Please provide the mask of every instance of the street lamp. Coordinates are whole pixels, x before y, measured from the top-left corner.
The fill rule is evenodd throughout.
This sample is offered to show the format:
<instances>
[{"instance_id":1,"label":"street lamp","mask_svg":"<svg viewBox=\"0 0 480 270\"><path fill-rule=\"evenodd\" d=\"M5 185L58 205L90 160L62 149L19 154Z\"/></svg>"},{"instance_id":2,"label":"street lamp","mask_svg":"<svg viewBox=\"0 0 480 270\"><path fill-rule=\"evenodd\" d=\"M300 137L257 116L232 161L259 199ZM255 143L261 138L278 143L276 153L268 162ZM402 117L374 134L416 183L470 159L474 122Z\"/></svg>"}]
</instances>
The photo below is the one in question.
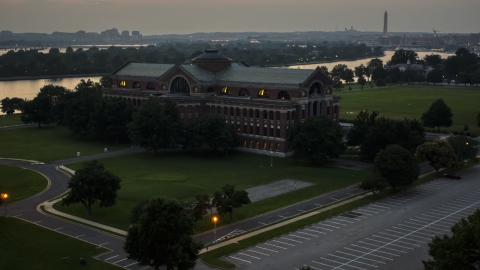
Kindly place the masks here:
<instances>
[{"instance_id":1,"label":"street lamp","mask_svg":"<svg viewBox=\"0 0 480 270\"><path fill-rule=\"evenodd\" d=\"M8 194L4 193L5 194L1 194L1 198L4 200L5 208L5 218L9 217L7 215L7 208L6 199L8 198Z\"/></svg>"},{"instance_id":2,"label":"street lamp","mask_svg":"<svg viewBox=\"0 0 480 270\"><path fill-rule=\"evenodd\" d=\"M218 220L218 219L215 215L212 219L212 220L214 223L214 243L215 245L217 241L216 238L216 224Z\"/></svg>"},{"instance_id":3,"label":"street lamp","mask_svg":"<svg viewBox=\"0 0 480 270\"><path fill-rule=\"evenodd\" d=\"M271 158L271 167L273 167L273 152L270 152Z\"/></svg>"}]
</instances>

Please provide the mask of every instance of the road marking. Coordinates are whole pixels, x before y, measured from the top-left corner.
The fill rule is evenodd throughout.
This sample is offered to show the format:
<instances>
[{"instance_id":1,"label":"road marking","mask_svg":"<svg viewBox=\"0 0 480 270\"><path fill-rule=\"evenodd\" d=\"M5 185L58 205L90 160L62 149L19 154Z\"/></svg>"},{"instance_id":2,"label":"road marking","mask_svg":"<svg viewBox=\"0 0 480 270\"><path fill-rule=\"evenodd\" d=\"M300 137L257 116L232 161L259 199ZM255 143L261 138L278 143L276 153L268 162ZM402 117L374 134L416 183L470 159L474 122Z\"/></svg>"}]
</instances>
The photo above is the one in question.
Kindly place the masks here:
<instances>
[{"instance_id":1,"label":"road marking","mask_svg":"<svg viewBox=\"0 0 480 270\"><path fill-rule=\"evenodd\" d=\"M297 209L297 210L297 211L304 212L306 211L299 209Z\"/></svg>"},{"instance_id":2,"label":"road marking","mask_svg":"<svg viewBox=\"0 0 480 270\"><path fill-rule=\"evenodd\" d=\"M325 234L327 233L319 231L308 229L303 229L305 230L319 233L324 234Z\"/></svg>"},{"instance_id":3,"label":"road marking","mask_svg":"<svg viewBox=\"0 0 480 270\"><path fill-rule=\"evenodd\" d=\"M375 250L375 252L383 253L386 254L399 257L400 255L387 252L378 250L383 247L376 248L378 249L373 249L365 247L359 245L351 244L351 245L356 247L361 248L368 250Z\"/></svg>"},{"instance_id":4,"label":"road marking","mask_svg":"<svg viewBox=\"0 0 480 270\"><path fill-rule=\"evenodd\" d=\"M273 252L278 253L278 251L265 248L258 246L255 247L266 250Z\"/></svg>"},{"instance_id":5,"label":"road marking","mask_svg":"<svg viewBox=\"0 0 480 270\"><path fill-rule=\"evenodd\" d=\"M323 222L327 222L340 225L344 226L348 226L346 224L334 222L329 220L327 220Z\"/></svg>"},{"instance_id":6,"label":"road marking","mask_svg":"<svg viewBox=\"0 0 480 270\"><path fill-rule=\"evenodd\" d=\"M399 239L403 239L410 235L411 235L416 232L421 230L423 228L429 227L429 226L438 222L444 219L444 218L437 220L425 225L421 228L416 230L416 231L411 232L411 233L396 239L390 242L390 243L399 242ZM467 206L464 208L454 213L456 213L474 206L480 202L480 201L477 201L477 202L468 206ZM341 265L340 266L349 264L350 262L355 261L358 259L359 258L351 260L350 261ZM379 248L376 249L371 251L370 253L372 253L378 251ZM338 266L334 268L331 270L340 269L340 267ZM385 246L387 245L386 243Z\"/></svg>"},{"instance_id":7,"label":"road marking","mask_svg":"<svg viewBox=\"0 0 480 270\"><path fill-rule=\"evenodd\" d=\"M105 259L105 261L106 261L119 256L120 255L115 255L115 256Z\"/></svg>"},{"instance_id":8,"label":"road marking","mask_svg":"<svg viewBox=\"0 0 480 270\"><path fill-rule=\"evenodd\" d=\"M138 264L138 262L133 263L122 267L126 268L133 265Z\"/></svg>"},{"instance_id":9,"label":"road marking","mask_svg":"<svg viewBox=\"0 0 480 270\"><path fill-rule=\"evenodd\" d=\"M416 233L432 237L435 235L437 234L429 233L431 234L418 232ZM400 228L393 226L393 228L404 231L410 232L412 230L408 230L406 229ZM387 228L386 230L388 230Z\"/></svg>"},{"instance_id":10,"label":"road marking","mask_svg":"<svg viewBox=\"0 0 480 270\"><path fill-rule=\"evenodd\" d=\"M291 236L304 239L308 240L312 240L309 238L307 238L305 237L292 234L287 235L290 236Z\"/></svg>"},{"instance_id":11,"label":"road marking","mask_svg":"<svg viewBox=\"0 0 480 270\"><path fill-rule=\"evenodd\" d=\"M354 211L363 211L373 213L378 214L379 212L369 210L363 209L359 209Z\"/></svg>"},{"instance_id":12,"label":"road marking","mask_svg":"<svg viewBox=\"0 0 480 270\"><path fill-rule=\"evenodd\" d=\"M148 266L146 267L139 270L143 270L149 268L151 266Z\"/></svg>"},{"instance_id":13,"label":"road marking","mask_svg":"<svg viewBox=\"0 0 480 270\"><path fill-rule=\"evenodd\" d=\"M295 246L295 245L288 243L282 242L277 240L273 240L271 241L281 243L286 245Z\"/></svg>"},{"instance_id":14,"label":"road marking","mask_svg":"<svg viewBox=\"0 0 480 270\"><path fill-rule=\"evenodd\" d=\"M314 203L314 205L320 206L324 206L321 204Z\"/></svg>"},{"instance_id":15,"label":"road marking","mask_svg":"<svg viewBox=\"0 0 480 270\"><path fill-rule=\"evenodd\" d=\"M319 223L316 225L321 225L335 228L339 229L341 227L338 227L331 225L323 223Z\"/></svg>"},{"instance_id":16,"label":"road marking","mask_svg":"<svg viewBox=\"0 0 480 270\"><path fill-rule=\"evenodd\" d=\"M107 242L104 243L99 245L100 246L102 246L109 243Z\"/></svg>"},{"instance_id":17,"label":"road marking","mask_svg":"<svg viewBox=\"0 0 480 270\"><path fill-rule=\"evenodd\" d=\"M303 243L303 242L291 239L284 237L280 237L283 239L295 242L302 243Z\"/></svg>"},{"instance_id":18,"label":"road marking","mask_svg":"<svg viewBox=\"0 0 480 270\"><path fill-rule=\"evenodd\" d=\"M370 207L374 206L372 207L378 207L383 208L390 209L390 207L378 205L378 203L374 204L371 204Z\"/></svg>"},{"instance_id":19,"label":"road marking","mask_svg":"<svg viewBox=\"0 0 480 270\"><path fill-rule=\"evenodd\" d=\"M323 265L330 267L335 267L327 264L326 264L314 261L311 261L318 264Z\"/></svg>"},{"instance_id":20,"label":"road marking","mask_svg":"<svg viewBox=\"0 0 480 270\"><path fill-rule=\"evenodd\" d=\"M12 217L17 217L22 215L23 214L19 214Z\"/></svg>"},{"instance_id":21,"label":"road marking","mask_svg":"<svg viewBox=\"0 0 480 270\"><path fill-rule=\"evenodd\" d=\"M329 231L333 231L333 230L325 228L313 226L314 225L310 226L318 229L321 229Z\"/></svg>"},{"instance_id":22,"label":"road marking","mask_svg":"<svg viewBox=\"0 0 480 270\"><path fill-rule=\"evenodd\" d=\"M332 218L335 220L341 221L349 223L355 223L350 221L349 221L337 218L338 217Z\"/></svg>"},{"instance_id":23,"label":"road marking","mask_svg":"<svg viewBox=\"0 0 480 270\"><path fill-rule=\"evenodd\" d=\"M390 244L391 246L395 246L407 249L413 250L413 248L407 247L402 246L397 244ZM371 241L373 241L378 242L384 244L386 244L386 242L384 242L377 240L369 238L364 238Z\"/></svg>"},{"instance_id":24,"label":"road marking","mask_svg":"<svg viewBox=\"0 0 480 270\"><path fill-rule=\"evenodd\" d=\"M365 255L373 256L382 258L385 259L392 260L394 259L390 258L374 254L367 254L367 252L360 251L353 249L345 247L343 248L360 253L364 254ZM360 256L356 256L357 258ZM363 258L365 257L360 257Z\"/></svg>"},{"instance_id":25,"label":"road marking","mask_svg":"<svg viewBox=\"0 0 480 270\"><path fill-rule=\"evenodd\" d=\"M63 227L61 227L59 228L53 230L55 231L63 229Z\"/></svg>"},{"instance_id":26,"label":"road marking","mask_svg":"<svg viewBox=\"0 0 480 270\"><path fill-rule=\"evenodd\" d=\"M267 256L269 256L269 254L263 253L257 251L251 250L246 250L248 251L260 254Z\"/></svg>"},{"instance_id":27,"label":"road marking","mask_svg":"<svg viewBox=\"0 0 480 270\"><path fill-rule=\"evenodd\" d=\"M385 264L385 262L373 260L373 259L366 258L362 258L363 260L367 260L379 263ZM340 251L335 251L339 253L340 253L354 257L358 257L355 255L354 255L344 252Z\"/></svg>"},{"instance_id":28,"label":"road marking","mask_svg":"<svg viewBox=\"0 0 480 270\"><path fill-rule=\"evenodd\" d=\"M279 215L278 216L282 218L288 218L280 215Z\"/></svg>"},{"instance_id":29,"label":"road marking","mask_svg":"<svg viewBox=\"0 0 480 270\"><path fill-rule=\"evenodd\" d=\"M74 237L77 238L85 236L85 234L83 234L81 235Z\"/></svg>"},{"instance_id":30,"label":"road marking","mask_svg":"<svg viewBox=\"0 0 480 270\"><path fill-rule=\"evenodd\" d=\"M416 237L421 239L425 239L423 240L426 241L428 241L426 242L431 241L431 238L423 237L421 236L411 235L411 237ZM403 235L404 234L406 233L403 232L399 232L387 229L386 230L388 231ZM423 241L419 241L419 242L423 242ZM419 240L414 240L417 241Z\"/></svg>"},{"instance_id":31,"label":"road marking","mask_svg":"<svg viewBox=\"0 0 480 270\"><path fill-rule=\"evenodd\" d=\"M39 220L41 221L32 222L35 224L42 222L44 220Z\"/></svg>"},{"instance_id":32,"label":"road marking","mask_svg":"<svg viewBox=\"0 0 480 270\"><path fill-rule=\"evenodd\" d=\"M252 263L249 261L245 260L231 256L228 257L235 259L249 263Z\"/></svg>"},{"instance_id":33,"label":"road marking","mask_svg":"<svg viewBox=\"0 0 480 270\"><path fill-rule=\"evenodd\" d=\"M333 262L339 264L340 264L342 263L332 260L322 257L319 257L324 260ZM350 265L346 265L346 266L359 269L363 270L367 270L366 269L359 267L355 266L348 264Z\"/></svg>"},{"instance_id":34,"label":"road marking","mask_svg":"<svg viewBox=\"0 0 480 270\"><path fill-rule=\"evenodd\" d=\"M347 258L343 257L330 254L327 255L330 256L336 257L341 259L350 260ZM362 262L358 262L358 260L356 263L364 264L370 266L375 267L379 267L371 264L370 264Z\"/></svg>"},{"instance_id":35,"label":"road marking","mask_svg":"<svg viewBox=\"0 0 480 270\"><path fill-rule=\"evenodd\" d=\"M127 260L127 258L114 262L112 263L115 264L119 262L121 262Z\"/></svg>"},{"instance_id":36,"label":"road marking","mask_svg":"<svg viewBox=\"0 0 480 270\"><path fill-rule=\"evenodd\" d=\"M372 244L364 241L358 241L361 243L377 247L379 247L379 245ZM406 253L408 252L398 250L398 249L389 248L385 247L382 248L387 249L399 252Z\"/></svg>"},{"instance_id":37,"label":"road marking","mask_svg":"<svg viewBox=\"0 0 480 270\"><path fill-rule=\"evenodd\" d=\"M267 245L279 248L283 249L287 249L287 248L275 245L267 243L263 243L266 245Z\"/></svg>"},{"instance_id":38,"label":"road marking","mask_svg":"<svg viewBox=\"0 0 480 270\"><path fill-rule=\"evenodd\" d=\"M412 243L410 243L401 241L397 241L397 242L402 243L413 246L415 246L419 247L420 246ZM394 240L392 239L380 236L374 235L371 236L375 237L380 238L390 241Z\"/></svg>"},{"instance_id":39,"label":"road marking","mask_svg":"<svg viewBox=\"0 0 480 270\"><path fill-rule=\"evenodd\" d=\"M250 257L260 260L262 258L260 258L246 254L242 253L236 253L238 254Z\"/></svg>"},{"instance_id":40,"label":"road marking","mask_svg":"<svg viewBox=\"0 0 480 270\"><path fill-rule=\"evenodd\" d=\"M336 199L332 197L329 198L335 201L338 201L340 199Z\"/></svg>"},{"instance_id":41,"label":"road marking","mask_svg":"<svg viewBox=\"0 0 480 270\"><path fill-rule=\"evenodd\" d=\"M257 222L263 225L269 225L267 223L259 222Z\"/></svg>"}]
</instances>

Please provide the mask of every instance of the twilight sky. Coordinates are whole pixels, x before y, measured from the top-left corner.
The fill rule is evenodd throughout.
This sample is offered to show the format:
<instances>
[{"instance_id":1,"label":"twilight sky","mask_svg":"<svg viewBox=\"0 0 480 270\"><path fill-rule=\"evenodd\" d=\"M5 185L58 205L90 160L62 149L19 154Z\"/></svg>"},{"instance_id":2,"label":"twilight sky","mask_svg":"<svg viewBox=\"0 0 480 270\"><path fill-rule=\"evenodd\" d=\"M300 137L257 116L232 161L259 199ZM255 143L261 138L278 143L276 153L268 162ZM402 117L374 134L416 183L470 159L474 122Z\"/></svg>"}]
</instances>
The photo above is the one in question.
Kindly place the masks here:
<instances>
[{"instance_id":1,"label":"twilight sky","mask_svg":"<svg viewBox=\"0 0 480 270\"><path fill-rule=\"evenodd\" d=\"M452 32L463 33L480 33L480 0L268 0L95 0L0 0L0 30L10 30L16 32L37 32L50 33L54 31L74 32L80 30L98 32L115 27L120 30L138 30L143 34L156 34L206 32L216 32L271 31L275 32L292 31L334 31L337 24L339 30L352 26L359 31L383 31L383 14L385 10L389 12L389 31L430 32L434 28L444 33Z\"/></svg>"}]
</instances>

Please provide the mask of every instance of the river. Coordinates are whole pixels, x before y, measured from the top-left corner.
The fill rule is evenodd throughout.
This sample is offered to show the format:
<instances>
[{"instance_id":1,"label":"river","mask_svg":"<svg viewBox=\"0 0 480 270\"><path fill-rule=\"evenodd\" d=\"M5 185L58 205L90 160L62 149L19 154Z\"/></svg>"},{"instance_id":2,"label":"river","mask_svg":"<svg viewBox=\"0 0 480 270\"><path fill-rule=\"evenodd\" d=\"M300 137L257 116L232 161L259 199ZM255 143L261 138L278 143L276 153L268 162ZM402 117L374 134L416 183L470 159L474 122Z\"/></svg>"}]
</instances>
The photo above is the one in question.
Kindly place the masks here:
<instances>
[{"instance_id":1,"label":"river","mask_svg":"<svg viewBox=\"0 0 480 270\"><path fill-rule=\"evenodd\" d=\"M18 97L24 99L33 99L36 95L41 87L48 84L60 85L72 90L81 79L99 81L101 77L86 77L70 78L48 79L34 79L28 80L6 81L0 81L0 100L6 97ZM368 59L350 61L343 61L326 63L302 65L295 65L289 66L287 68L314 69L318 66L327 66L330 71L335 65L341 63L346 64L349 68L353 68L363 63L365 65L369 62L371 58ZM379 58L385 63L392 58L393 52L391 51L386 51L384 56ZM422 58L431 52L418 52L419 58ZM440 53L436 53L445 58L449 56L448 54Z\"/></svg>"}]
</instances>

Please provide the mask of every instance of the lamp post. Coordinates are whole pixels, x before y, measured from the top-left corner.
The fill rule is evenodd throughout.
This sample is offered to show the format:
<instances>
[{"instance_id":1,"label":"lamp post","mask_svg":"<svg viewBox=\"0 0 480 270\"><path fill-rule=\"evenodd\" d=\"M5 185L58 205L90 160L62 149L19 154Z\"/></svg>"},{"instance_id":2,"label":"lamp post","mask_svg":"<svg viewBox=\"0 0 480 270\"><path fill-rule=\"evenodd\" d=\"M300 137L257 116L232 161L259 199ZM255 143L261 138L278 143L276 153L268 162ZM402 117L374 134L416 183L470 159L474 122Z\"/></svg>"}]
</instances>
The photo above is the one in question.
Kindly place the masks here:
<instances>
[{"instance_id":1,"label":"lamp post","mask_svg":"<svg viewBox=\"0 0 480 270\"><path fill-rule=\"evenodd\" d=\"M6 199L8 198L8 194L4 193L5 194L1 194L1 198L4 200L5 208L5 218L9 217L7 215L7 208Z\"/></svg>"},{"instance_id":2,"label":"lamp post","mask_svg":"<svg viewBox=\"0 0 480 270\"><path fill-rule=\"evenodd\" d=\"M218 220L218 219L215 215L212 220L213 220L214 224L214 243L215 245L217 241L216 238L216 224Z\"/></svg>"},{"instance_id":3,"label":"lamp post","mask_svg":"<svg viewBox=\"0 0 480 270\"><path fill-rule=\"evenodd\" d=\"M271 167L273 167L273 152L270 152L271 158Z\"/></svg>"}]
</instances>

